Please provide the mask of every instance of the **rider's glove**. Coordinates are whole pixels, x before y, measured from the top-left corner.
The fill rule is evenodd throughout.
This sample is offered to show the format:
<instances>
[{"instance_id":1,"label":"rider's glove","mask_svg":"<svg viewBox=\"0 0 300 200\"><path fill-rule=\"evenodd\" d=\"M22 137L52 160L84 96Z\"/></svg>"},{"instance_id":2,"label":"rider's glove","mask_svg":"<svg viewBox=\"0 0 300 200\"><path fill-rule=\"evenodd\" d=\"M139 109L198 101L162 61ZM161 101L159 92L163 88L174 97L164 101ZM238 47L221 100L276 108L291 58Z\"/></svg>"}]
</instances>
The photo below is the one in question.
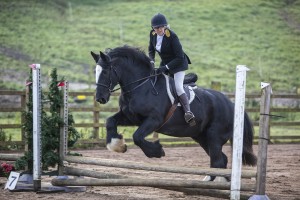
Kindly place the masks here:
<instances>
[{"instance_id":1,"label":"rider's glove","mask_svg":"<svg viewBox=\"0 0 300 200\"><path fill-rule=\"evenodd\" d=\"M150 62L152 67L155 68L155 62L151 60Z\"/></svg>"},{"instance_id":2,"label":"rider's glove","mask_svg":"<svg viewBox=\"0 0 300 200\"><path fill-rule=\"evenodd\" d=\"M156 71L156 74L160 74L166 72L168 69L167 65L159 67Z\"/></svg>"}]
</instances>

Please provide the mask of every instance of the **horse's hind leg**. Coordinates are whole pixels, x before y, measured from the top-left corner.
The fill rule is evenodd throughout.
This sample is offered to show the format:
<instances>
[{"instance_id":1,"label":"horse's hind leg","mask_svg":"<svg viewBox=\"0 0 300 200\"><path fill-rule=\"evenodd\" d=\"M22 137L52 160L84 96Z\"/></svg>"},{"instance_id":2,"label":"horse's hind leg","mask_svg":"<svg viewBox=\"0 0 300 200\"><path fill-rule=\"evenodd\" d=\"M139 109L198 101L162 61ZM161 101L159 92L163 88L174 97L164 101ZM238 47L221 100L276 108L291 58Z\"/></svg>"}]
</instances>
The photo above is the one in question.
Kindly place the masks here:
<instances>
[{"instance_id":1,"label":"horse's hind leg","mask_svg":"<svg viewBox=\"0 0 300 200\"><path fill-rule=\"evenodd\" d=\"M213 168L227 168L227 165L228 161L227 157L222 151L222 146L220 145L212 145L214 146L210 146L209 150L210 162L210 167Z\"/></svg>"},{"instance_id":2,"label":"horse's hind leg","mask_svg":"<svg viewBox=\"0 0 300 200\"><path fill-rule=\"evenodd\" d=\"M200 145L205 151L210 158L210 167L213 168L227 168L227 166L228 160L226 155L222 152L222 148L223 144L221 142L220 144L219 138L209 137L205 137L207 138L193 138L194 140L200 144ZM216 178L216 176L207 176L202 180L207 181L214 181Z\"/></svg>"}]
</instances>

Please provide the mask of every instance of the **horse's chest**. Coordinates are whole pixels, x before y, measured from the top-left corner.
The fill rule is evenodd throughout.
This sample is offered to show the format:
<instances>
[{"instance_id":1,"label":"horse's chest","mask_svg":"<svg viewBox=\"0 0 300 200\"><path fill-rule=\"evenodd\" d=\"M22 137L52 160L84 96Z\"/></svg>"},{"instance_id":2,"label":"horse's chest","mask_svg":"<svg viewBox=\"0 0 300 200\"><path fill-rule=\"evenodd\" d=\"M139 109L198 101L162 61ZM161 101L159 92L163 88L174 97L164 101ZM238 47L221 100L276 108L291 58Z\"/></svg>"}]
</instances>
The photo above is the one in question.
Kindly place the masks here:
<instances>
[{"instance_id":1,"label":"horse's chest","mask_svg":"<svg viewBox=\"0 0 300 200\"><path fill-rule=\"evenodd\" d=\"M141 120L138 113L135 111L134 107L128 106L130 105L125 105L125 106L123 105L121 109L123 114L132 122L135 123L140 123L141 121Z\"/></svg>"}]
</instances>

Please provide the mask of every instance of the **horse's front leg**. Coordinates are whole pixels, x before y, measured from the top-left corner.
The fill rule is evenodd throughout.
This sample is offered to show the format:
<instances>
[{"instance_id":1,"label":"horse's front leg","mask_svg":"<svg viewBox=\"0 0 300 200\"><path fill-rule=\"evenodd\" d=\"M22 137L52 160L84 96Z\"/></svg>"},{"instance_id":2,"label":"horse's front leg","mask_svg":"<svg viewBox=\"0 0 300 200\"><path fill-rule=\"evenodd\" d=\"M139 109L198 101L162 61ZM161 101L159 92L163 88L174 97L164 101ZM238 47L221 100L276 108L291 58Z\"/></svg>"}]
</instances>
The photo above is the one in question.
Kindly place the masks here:
<instances>
[{"instance_id":1,"label":"horse's front leg","mask_svg":"<svg viewBox=\"0 0 300 200\"><path fill-rule=\"evenodd\" d=\"M106 124L107 135L106 136L106 146L108 150L117 152L122 153L126 152L127 150L127 146L123 137L120 133L119 135L117 131L117 126L120 125L132 125L132 123L125 117L121 111L120 111L107 119Z\"/></svg>"},{"instance_id":2,"label":"horse's front leg","mask_svg":"<svg viewBox=\"0 0 300 200\"><path fill-rule=\"evenodd\" d=\"M134 143L142 149L146 156L150 158L154 157L159 158L166 155L163 149L161 144L160 144L159 140L152 142L145 140L145 137L152 133L152 132L156 130L156 129L159 125L159 121L157 119L150 117L143 121L143 122L135 132L133 136Z\"/></svg>"}]
</instances>

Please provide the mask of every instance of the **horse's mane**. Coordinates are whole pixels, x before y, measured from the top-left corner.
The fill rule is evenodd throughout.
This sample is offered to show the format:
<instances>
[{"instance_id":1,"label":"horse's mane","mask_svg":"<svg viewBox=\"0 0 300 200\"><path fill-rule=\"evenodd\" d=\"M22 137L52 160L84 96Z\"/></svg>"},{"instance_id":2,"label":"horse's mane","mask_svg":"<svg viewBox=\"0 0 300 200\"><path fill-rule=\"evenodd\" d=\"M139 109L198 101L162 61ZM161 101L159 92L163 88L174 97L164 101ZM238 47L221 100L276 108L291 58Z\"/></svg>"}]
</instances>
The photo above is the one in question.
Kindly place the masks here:
<instances>
[{"instance_id":1,"label":"horse's mane","mask_svg":"<svg viewBox=\"0 0 300 200\"><path fill-rule=\"evenodd\" d=\"M117 47L113 49L106 49L105 53L110 56L112 60L115 58L121 57L133 62L134 63L141 63L146 65L147 67L152 68L152 66L150 62L150 59L141 48L125 45L123 46Z\"/></svg>"}]
</instances>

